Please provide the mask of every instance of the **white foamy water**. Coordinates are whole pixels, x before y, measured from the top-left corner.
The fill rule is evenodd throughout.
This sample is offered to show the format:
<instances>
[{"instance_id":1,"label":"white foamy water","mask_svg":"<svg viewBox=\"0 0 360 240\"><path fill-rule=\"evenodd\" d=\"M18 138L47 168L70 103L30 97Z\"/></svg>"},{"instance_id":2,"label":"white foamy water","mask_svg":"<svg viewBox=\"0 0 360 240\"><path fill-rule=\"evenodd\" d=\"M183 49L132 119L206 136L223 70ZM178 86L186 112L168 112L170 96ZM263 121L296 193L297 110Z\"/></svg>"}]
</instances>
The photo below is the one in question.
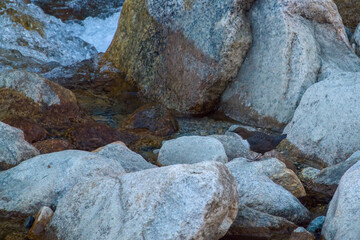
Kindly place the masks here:
<instances>
[{"instance_id":1,"label":"white foamy water","mask_svg":"<svg viewBox=\"0 0 360 240\"><path fill-rule=\"evenodd\" d=\"M105 19L95 17L89 17L79 23L73 22L67 22L67 30L72 32L74 36L76 36L91 44L96 48L98 52L105 52L109 46L112 40L118 25L118 20L120 16L121 8L117 12Z\"/></svg>"}]
</instances>

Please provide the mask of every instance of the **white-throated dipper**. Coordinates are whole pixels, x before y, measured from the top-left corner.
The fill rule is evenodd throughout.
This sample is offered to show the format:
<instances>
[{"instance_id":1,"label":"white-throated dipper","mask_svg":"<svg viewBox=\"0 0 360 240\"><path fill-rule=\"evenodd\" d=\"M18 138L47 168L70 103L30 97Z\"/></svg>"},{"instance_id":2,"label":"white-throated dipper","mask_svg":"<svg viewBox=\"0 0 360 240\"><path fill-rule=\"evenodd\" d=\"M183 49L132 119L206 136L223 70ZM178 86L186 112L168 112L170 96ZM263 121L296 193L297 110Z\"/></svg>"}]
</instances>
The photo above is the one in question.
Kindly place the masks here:
<instances>
[{"instance_id":1,"label":"white-throated dipper","mask_svg":"<svg viewBox=\"0 0 360 240\"><path fill-rule=\"evenodd\" d=\"M272 150L276 148L276 147L281 141L287 137L287 134L277 135L270 135L257 131L248 131L247 129L240 127L239 127L232 131L234 132L241 136L242 139L246 140L249 145L250 150L259 153L254 159L251 159L251 161L255 161L259 159L264 153Z\"/></svg>"}]
</instances>

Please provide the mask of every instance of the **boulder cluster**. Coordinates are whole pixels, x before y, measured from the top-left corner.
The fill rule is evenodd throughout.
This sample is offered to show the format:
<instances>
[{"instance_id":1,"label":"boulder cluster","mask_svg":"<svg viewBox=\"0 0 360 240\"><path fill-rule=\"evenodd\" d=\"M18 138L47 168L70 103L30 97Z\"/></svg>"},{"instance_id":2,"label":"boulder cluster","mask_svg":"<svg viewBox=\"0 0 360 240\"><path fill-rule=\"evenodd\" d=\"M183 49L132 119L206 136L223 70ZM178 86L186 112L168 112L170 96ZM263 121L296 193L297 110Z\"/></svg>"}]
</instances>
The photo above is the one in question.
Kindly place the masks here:
<instances>
[{"instance_id":1,"label":"boulder cluster","mask_svg":"<svg viewBox=\"0 0 360 240\"><path fill-rule=\"evenodd\" d=\"M109 6L103 6L103 1L3 0L0 4L0 31L7 34L0 34L0 215L14 213L29 216L27 239L130 239L225 239L360 240L360 191L360 57L360 28L358 15L346 9L355 7L360 13L360 1L306 0L136 0L108 1ZM115 37L106 52L99 54L90 44L68 34L63 21L96 16L107 17L123 5ZM247 141L233 131L239 126L268 133L283 133L286 137L277 147L256 161ZM219 117L228 124L225 130L216 131L210 120L204 128L193 126L194 131L183 123L204 115ZM126 113L110 120L102 118L99 114L115 110ZM3 232L0 223L0 238L13 239L7 232ZM125 102L119 111L116 99Z\"/></svg>"}]
</instances>

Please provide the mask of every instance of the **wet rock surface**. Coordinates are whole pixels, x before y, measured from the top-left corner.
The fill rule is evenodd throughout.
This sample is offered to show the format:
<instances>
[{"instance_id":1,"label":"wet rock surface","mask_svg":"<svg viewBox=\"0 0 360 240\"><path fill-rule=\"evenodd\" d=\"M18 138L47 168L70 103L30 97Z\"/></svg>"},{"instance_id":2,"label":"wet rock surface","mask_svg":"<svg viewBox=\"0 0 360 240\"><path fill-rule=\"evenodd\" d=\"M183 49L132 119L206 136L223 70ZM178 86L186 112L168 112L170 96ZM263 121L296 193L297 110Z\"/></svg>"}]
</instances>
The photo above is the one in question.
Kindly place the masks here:
<instances>
[{"instance_id":1,"label":"wet rock surface","mask_svg":"<svg viewBox=\"0 0 360 240\"><path fill-rule=\"evenodd\" d=\"M163 106L158 104L156 105L148 104L138 109L127 118L123 124L123 128L135 131L135 132L140 131L144 131L154 135L161 136L168 136L173 134L178 131L178 125L177 121L170 111Z\"/></svg>"}]
</instances>

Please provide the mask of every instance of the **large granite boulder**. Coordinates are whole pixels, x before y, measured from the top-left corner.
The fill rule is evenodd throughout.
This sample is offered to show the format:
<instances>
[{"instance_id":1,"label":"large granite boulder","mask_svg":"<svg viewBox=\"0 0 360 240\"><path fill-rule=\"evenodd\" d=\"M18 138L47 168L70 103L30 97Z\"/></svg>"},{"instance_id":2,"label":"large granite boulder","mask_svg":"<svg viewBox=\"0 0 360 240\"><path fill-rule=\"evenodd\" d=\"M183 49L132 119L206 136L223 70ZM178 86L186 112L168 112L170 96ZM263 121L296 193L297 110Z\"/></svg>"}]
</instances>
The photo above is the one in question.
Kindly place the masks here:
<instances>
[{"instance_id":1,"label":"large granite boulder","mask_svg":"<svg viewBox=\"0 0 360 240\"><path fill-rule=\"evenodd\" d=\"M176 139L165 141L162 146L160 150L158 158L158 162L163 165L184 164L191 164L200 162L205 161L218 161L224 163L226 163L228 160L225 150L221 142L213 137L195 136L184 136Z\"/></svg>"},{"instance_id":2,"label":"large granite boulder","mask_svg":"<svg viewBox=\"0 0 360 240\"><path fill-rule=\"evenodd\" d=\"M281 235L290 236L291 232L295 229L297 225L307 223L310 219L310 213L299 201L296 197L279 185L273 182L266 174L270 175L272 171L276 171L275 169L268 171L265 164L263 169L261 166L263 163L259 162L257 167L246 166L246 163L250 165L254 163L248 163L246 159L238 158L226 164L232 174L238 183L238 197L239 211L235 221L229 231L228 235L240 237L249 237L270 238L275 235L279 234Z\"/></svg>"},{"instance_id":3,"label":"large granite boulder","mask_svg":"<svg viewBox=\"0 0 360 240\"><path fill-rule=\"evenodd\" d=\"M222 97L220 108L227 116L246 124L281 131L290 120L306 89L313 84L318 81L318 73L322 65L322 61L326 58L328 52L334 56L345 47L349 49L349 43L339 14L335 5L332 0L315 0L311 1L303 0L258 0L254 4L249 12L249 17L252 27L253 43L239 72L235 81L228 86ZM336 44L343 46L340 50Z\"/></svg>"},{"instance_id":4,"label":"large granite boulder","mask_svg":"<svg viewBox=\"0 0 360 240\"><path fill-rule=\"evenodd\" d=\"M116 161L97 154L83 151L72 150L40 155L24 161L15 167L6 171L0 172L0 209L7 211L16 211L28 214L36 214L42 206L52 206L56 207L60 198L75 185L82 180L88 180L98 176L111 176L115 177L125 173L120 164Z\"/></svg>"},{"instance_id":5,"label":"large granite boulder","mask_svg":"<svg viewBox=\"0 0 360 240\"><path fill-rule=\"evenodd\" d=\"M358 162L347 171L341 179L338 187L336 191L334 196L329 205L324 224L322 230L322 234L326 240L340 240L344 239L351 240L356 240L360 238L360 220L358 214L360 210L360 194L359 190L360 186L360 163Z\"/></svg>"},{"instance_id":6,"label":"large granite boulder","mask_svg":"<svg viewBox=\"0 0 360 240\"><path fill-rule=\"evenodd\" d=\"M16 128L10 126L0 121L0 170L6 169L18 164L22 161L33 157L39 154L38 150L27 142L25 141L23 132Z\"/></svg>"},{"instance_id":7,"label":"large granite boulder","mask_svg":"<svg viewBox=\"0 0 360 240\"><path fill-rule=\"evenodd\" d=\"M105 55L105 59L111 61L125 75L127 79L137 84L144 95L154 100L162 102L169 108L184 114L195 114L206 113L214 108L227 84L237 73L250 46L251 42L250 26L245 16L245 12L250 8L253 0L218 0L205 2L198 0L191 1L181 0L174 1L160 0L129 0L124 3L117 31L113 40Z\"/></svg>"},{"instance_id":8,"label":"large granite boulder","mask_svg":"<svg viewBox=\"0 0 360 240\"><path fill-rule=\"evenodd\" d=\"M286 135L291 147L295 148L288 154L299 155L299 159L306 159L308 164L312 165L325 167L336 164L343 161L352 155L355 151L359 150L360 140L359 136L360 132L360 123L358 117L360 113L360 102L359 98L360 86L360 73L352 72L347 72L338 69L322 74L323 80L310 87L305 93L296 111L292 120L283 131L289 135Z\"/></svg>"},{"instance_id":9,"label":"large granite boulder","mask_svg":"<svg viewBox=\"0 0 360 240\"><path fill-rule=\"evenodd\" d=\"M236 182L224 164L213 162L205 162L192 165L179 165L145 170L126 174L119 177L102 177L83 182L75 186L60 200L51 223L50 227L55 229L59 239L77 239L81 240L104 239L112 240L119 239L144 239L219 239L225 234L235 218L237 211L237 197Z\"/></svg>"}]
</instances>

